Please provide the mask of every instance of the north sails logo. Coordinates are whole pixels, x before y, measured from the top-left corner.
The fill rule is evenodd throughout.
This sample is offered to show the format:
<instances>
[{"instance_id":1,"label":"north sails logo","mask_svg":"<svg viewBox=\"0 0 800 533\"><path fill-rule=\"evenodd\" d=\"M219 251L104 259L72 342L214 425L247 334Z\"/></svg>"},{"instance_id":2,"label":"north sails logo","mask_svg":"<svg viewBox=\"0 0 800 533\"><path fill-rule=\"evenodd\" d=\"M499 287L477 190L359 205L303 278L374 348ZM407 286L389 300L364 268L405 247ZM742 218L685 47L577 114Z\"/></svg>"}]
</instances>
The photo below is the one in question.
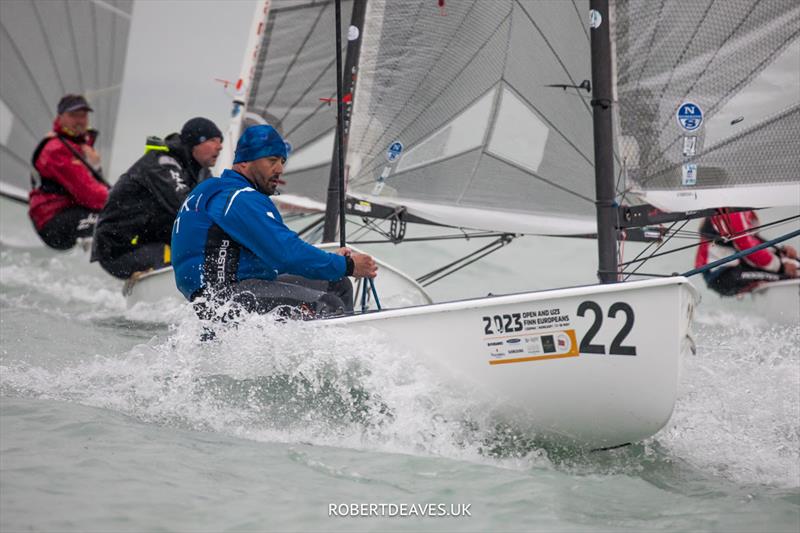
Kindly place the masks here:
<instances>
[{"instance_id":1,"label":"north sails logo","mask_svg":"<svg viewBox=\"0 0 800 533\"><path fill-rule=\"evenodd\" d=\"M227 258L227 253L230 242L228 239L222 239L218 253L217 262L217 281L221 284L225 282L225 274Z\"/></svg>"}]
</instances>

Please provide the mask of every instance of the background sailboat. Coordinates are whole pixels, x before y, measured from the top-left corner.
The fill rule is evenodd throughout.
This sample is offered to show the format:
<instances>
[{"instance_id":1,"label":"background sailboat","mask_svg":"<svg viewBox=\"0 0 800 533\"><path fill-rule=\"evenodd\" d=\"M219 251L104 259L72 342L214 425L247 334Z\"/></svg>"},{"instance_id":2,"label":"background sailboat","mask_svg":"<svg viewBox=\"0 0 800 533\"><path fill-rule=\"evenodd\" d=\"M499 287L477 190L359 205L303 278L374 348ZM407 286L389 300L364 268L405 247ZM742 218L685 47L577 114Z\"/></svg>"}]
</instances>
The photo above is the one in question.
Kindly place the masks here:
<instances>
[{"instance_id":1,"label":"background sailboat","mask_svg":"<svg viewBox=\"0 0 800 533\"><path fill-rule=\"evenodd\" d=\"M126 55L133 0L80 0L68 2L34 0L29 2L0 2L0 126L0 190L26 200L29 188L30 158L37 143L50 130L59 98L68 92L86 94L95 110L93 117L94 125L101 133L98 139L98 151L104 155L104 165L109 169Z\"/></svg>"}]
</instances>

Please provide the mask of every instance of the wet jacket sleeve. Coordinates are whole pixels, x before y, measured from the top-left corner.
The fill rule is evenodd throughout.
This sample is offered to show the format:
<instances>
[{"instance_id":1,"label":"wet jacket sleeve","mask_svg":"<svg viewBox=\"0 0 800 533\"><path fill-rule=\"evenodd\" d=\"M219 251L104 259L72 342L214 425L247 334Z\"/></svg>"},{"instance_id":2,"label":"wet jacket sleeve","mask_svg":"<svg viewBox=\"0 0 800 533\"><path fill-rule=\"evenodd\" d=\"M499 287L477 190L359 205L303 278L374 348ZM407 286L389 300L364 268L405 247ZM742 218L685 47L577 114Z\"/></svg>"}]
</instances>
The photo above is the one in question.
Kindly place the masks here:
<instances>
[{"instance_id":1,"label":"wet jacket sleeve","mask_svg":"<svg viewBox=\"0 0 800 533\"><path fill-rule=\"evenodd\" d=\"M63 187L78 204L94 211L100 211L106 203L108 196L108 188L96 180L82 162L62 143L54 138L42 150L36 163L36 168L41 175L54 180ZM75 149L80 152L80 146Z\"/></svg>"},{"instance_id":2,"label":"wet jacket sleeve","mask_svg":"<svg viewBox=\"0 0 800 533\"><path fill-rule=\"evenodd\" d=\"M163 164L158 166L148 169L144 178L139 180L142 186L146 188L154 197L160 206L167 211L171 213L176 214L190 191L189 187L186 183L184 172L180 167L169 164Z\"/></svg>"},{"instance_id":3,"label":"wet jacket sleeve","mask_svg":"<svg viewBox=\"0 0 800 533\"><path fill-rule=\"evenodd\" d=\"M305 242L282 222L273 204L264 196L248 187L229 194L219 194L209 200L207 211L213 220L218 225L235 240L250 250L268 265L273 266L280 274L285 273L293 274L312 279L320 279L334 281L344 277L346 270L346 261L343 256L323 251Z\"/></svg>"},{"instance_id":4,"label":"wet jacket sleeve","mask_svg":"<svg viewBox=\"0 0 800 533\"><path fill-rule=\"evenodd\" d=\"M723 237L727 237L752 231L753 226L746 210L717 216L712 218L714 225ZM781 267L781 260L775 252L767 248L752 253L744 257L745 262L759 269L771 272L778 272ZM747 234L735 238L731 242L739 252L758 245L763 242L757 235Z\"/></svg>"}]
</instances>

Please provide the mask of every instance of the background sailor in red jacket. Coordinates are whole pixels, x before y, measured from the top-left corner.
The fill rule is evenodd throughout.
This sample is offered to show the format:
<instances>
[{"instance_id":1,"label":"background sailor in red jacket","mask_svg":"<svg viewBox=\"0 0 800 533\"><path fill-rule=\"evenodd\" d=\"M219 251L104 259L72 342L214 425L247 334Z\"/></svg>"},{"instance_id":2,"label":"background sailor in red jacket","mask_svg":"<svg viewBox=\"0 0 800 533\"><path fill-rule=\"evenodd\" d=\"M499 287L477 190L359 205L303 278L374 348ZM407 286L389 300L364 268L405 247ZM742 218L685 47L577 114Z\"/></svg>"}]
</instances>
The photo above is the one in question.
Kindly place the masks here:
<instances>
[{"instance_id":1,"label":"background sailor in red jacket","mask_svg":"<svg viewBox=\"0 0 800 533\"><path fill-rule=\"evenodd\" d=\"M794 278L798 277L798 256L796 248L786 246L767 248L752 253L740 259L723 264L703 274L709 288L724 296L730 296L747 292L762 283ZM719 215L704 219L700 229L702 241L696 253L695 267L698 268L735 253L758 245L766 241L756 233L760 223L756 211L745 211L731 212L723 209Z\"/></svg>"},{"instance_id":2,"label":"background sailor in red jacket","mask_svg":"<svg viewBox=\"0 0 800 533\"><path fill-rule=\"evenodd\" d=\"M93 110L82 95L68 94L59 101L53 129L38 145L33 155L32 191L29 196L29 215L39 235L48 246L61 250L69 249L75 245L77 239L92 236L98 213L106 203L109 185L103 180L99 156L93 146L97 131L89 129L89 113Z\"/></svg>"}]
</instances>

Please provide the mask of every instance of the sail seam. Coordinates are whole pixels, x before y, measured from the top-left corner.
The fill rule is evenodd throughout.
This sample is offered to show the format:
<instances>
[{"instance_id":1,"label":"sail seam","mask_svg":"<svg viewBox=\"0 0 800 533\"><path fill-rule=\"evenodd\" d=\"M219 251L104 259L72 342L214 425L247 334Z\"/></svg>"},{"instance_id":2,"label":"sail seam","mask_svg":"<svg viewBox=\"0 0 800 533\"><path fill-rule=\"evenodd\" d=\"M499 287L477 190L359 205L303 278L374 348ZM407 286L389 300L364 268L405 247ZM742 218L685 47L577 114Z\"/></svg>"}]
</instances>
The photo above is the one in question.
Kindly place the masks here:
<instances>
[{"instance_id":1,"label":"sail seam","mask_svg":"<svg viewBox=\"0 0 800 533\"><path fill-rule=\"evenodd\" d=\"M60 91L61 94L66 94L65 86L56 62L54 55L53 56L52 44L50 40L48 32L45 31L44 25L36 2L32 2L35 15L41 32L47 44L47 50L50 61L59 83Z\"/></svg>"},{"instance_id":2,"label":"sail seam","mask_svg":"<svg viewBox=\"0 0 800 533\"><path fill-rule=\"evenodd\" d=\"M17 160L24 168L31 170L31 162L27 161L4 145L0 144L0 151L4 152L13 159Z\"/></svg>"},{"instance_id":3,"label":"sail seam","mask_svg":"<svg viewBox=\"0 0 800 533\"><path fill-rule=\"evenodd\" d=\"M36 90L41 102L47 113L50 113L50 109L46 99L39 86L36 82L37 81L20 51L17 45L4 25L0 24L0 28L2 28L4 34L9 41L14 52ZM34 137L32 129L28 129Z\"/></svg>"},{"instance_id":4,"label":"sail seam","mask_svg":"<svg viewBox=\"0 0 800 533\"><path fill-rule=\"evenodd\" d=\"M637 79L633 86L633 92L636 96L634 101L637 108L641 98L641 81L643 76L649 65L650 61L653 56L653 45L660 26L654 22L652 25L652 31L646 48L647 54L643 63L639 69ZM663 0L659 7L659 11L654 18L655 21L661 20L662 15L665 4ZM626 33L628 40L631 40L630 34L631 30L629 17L627 24ZM629 43L627 47L631 47Z\"/></svg>"},{"instance_id":5,"label":"sail seam","mask_svg":"<svg viewBox=\"0 0 800 533\"><path fill-rule=\"evenodd\" d=\"M676 68L680 65L687 51L691 46L708 16L709 12L716 2L716 0L714 0L708 4L706 9L702 15L691 36L686 42L681 52L670 69L668 78L662 86L658 100L663 99L666 92L673 79ZM706 67L711 64L719 51L732 34L730 34L715 52L705 66ZM741 26L752 11L752 6L751 9L734 30L734 32ZM685 92L684 97L689 94L696 84L696 79L691 87ZM662 128L666 126L665 122ZM701 72L705 71L704 67Z\"/></svg>"},{"instance_id":6,"label":"sail seam","mask_svg":"<svg viewBox=\"0 0 800 533\"><path fill-rule=\"evenodd\" d=\"M320 74L292 104L283 115L280 119L281 123L303 100L313 89L325 75L335 63L335 58L333 61L329 62L325 69ZM311 115L311 116L315 115L318 111L326 106L326 103L321 103ZM293 130L297 130L296 126Z\"/></svg>"},{"instance_id":7,"label":"sail seam","mask_svg":"<svg viewBox=\"0 0 800 533\"><path fill-rule=\"evenodd\" d=\"M579 26L581 27L586 37L587 43L590 42L590 37L588 32L587 27L581 16L580 11L577 6L575 0L572 0L572 4L575 11L576 17L577 17Z\"/></svg>"},{"instance_id":8,"label":"sail seam","mask_svg":"<svg viewBox=\"0 0 800 533\"><path fill-rule=\"evenodd\" d=\"M95 87L100 86L99 71L100 64L99 63L99 39L94 39L94 45L92 48L94 56L94 81ZM92 34L96 36L97 34L97 19L96 6L95 2L90 4Z\"/></svg>"},{"instance_id":9,"label":"sail seam","mask_svg":"<svg viewBox=\"0 0 800 533\"><path fill-rule=\"evenodd\" d=\"M274 90L270 99L264 106L263 112L267 112L267 110L273 102L277 95L281 90L290 72L293 68L319 23L328 5L324 5L318 12L315 21L309 29L300 46L297 50L294 56L285 70L282 77Z\"/></svg>"},{"instance_id":10,"label":"sail seam","mask_svg":"<svg viewBox=\"0 0 800 533\"><path fill-rule=\"evenodd\" d=\"M555 188L584 200L594 205L595 200L570 189L553 182L509 160L492 153L484 153L486 156L497 160L524 172L535 178Z\"/></svg>"},{"instance_id":11,"label":"sail seam","mask_svg":"<svg viewBox=\"0 0 800 533\"><path fill-rule=\"evenodd\" d=\"M73 58L75 63L75 67L79 82L80 92L85 92L85 86L81 69L77 48L77 44L74 32L73 21L69 2L65 3L65 7L67 15L70 40L73 50Z\"/></svg>"},{"instance_id":12,"label":"sail seam","mask_svg":"<svg viewBox=\"0 0 800 533\"><path fill-rule=\"evenodd\" d=\"M570 80L571 84L576 85L576 81L571 74L559 55L541 29L519 0L514 0L537 31L544 41L548 48ZM587 113L591 116L592 112L589 106L585 100L582 97L581 100Z\"/></svg>"},{"instance_id":13,"label":"sail seam","mask_svg":"<svg viewBox=\"0 0 800 533\"><path fill-rule=\"evenodd\" d=\"M361 137L355 145L359 145L360 146L364 139L364 136L370 131L375 115L371 115L363 130ZM376 109L382 107L385 91L379 93L379 95L375 105ZM394 62L394 63L391 67L387 65L387 68L390 69L393 75L400 70L396 68L398 65L400 60L399 56ZM409 25L404 37L400 42L408 42L408 38L414 27ZM423 7L423 3L421 1L417 10L414 16L410 20L418 20L418 16ZM371 153L375 145L371 146L368 153ZM385 133L385 129L380 135L379 138L382 138Z\"/></svg>"},{"instance_id":14,"label":"sail seam","mask_svg":"<svg viewBox=\"0 0 800 533\"><path fill-rule=\"evenodd\" d=\"M800 104L794 104L773 116L736 135L729 138L715 145L702 153L697 157L704 157L715 152L731 143L736 141L759 130L766 128L775 122L786 117L791 114L800 111ZM682 166L683 162L672 164L659 172L638 181L638 185L641 186L654 179L665 175ZM632 190L631 186L626 192ZM712 189L719 187L707 187ZM789 182L795 180L785 180Z\"/></svg>"},{"instance_id":15,"label":"sail seam","mask_svg":"<svg viewBox=\"0 0 800 533\"><path fill-rule=\"evenodd\" d=\"M585 160L593 167L594 163L593 159L582 152L580 148L575 145L544 113L524 96L522 94L514 85L507 81L505 81L507 86L514 90L516 96L526 103L531 109L535 110L538 115L561 137Z\"/></svg>"},{"instance_id":16,"label":"sail seam","mask_svg":"<svg viewBox=\"0 0 800 533\"><path fill-rule=\"evenodd\" d=\"M431 65L431 67L423 78L416 86L397 113L393 116L389 122L391 124L401 115L413 98L413 96L425 80L436 70L434 67L439 61L447 48L452 42L452 38L442 49L439 56ZM477 57L481 51L485 49L488 44L507 21L511 18L512 10L509 8L509 13L502 19L494 30L489 34L484 42L475 52L473 57ZM409 121L407 125L394 136L400 138L403 134L425 110L423 110ZM458 31L466 22L469 14L476 5L474 2L471 8L465 15L461 22L452 35L456 35ZM468 60L463 67L453 76L453 80L457 79L473 62ZM380 143L386 132L385 128L383 132L366 152L373 153L374 147ZM444 86L436 95L431 98L431 102L436 101L449 86ZM420 137L423 138L427 137L432 132L428 132ZM369 119L371 123L375 115ZM369 124L365 130L369 131Z\"/></svg>"},{"instance_id":17,"label":"sail seam","mask_svg":"<svg viewBox=\"0 0 800 533\"><path fill-rule=\"evenodd\" d=\"M749 17L758 3L754 3L733 29L712 54L710 58L706 63L704 68L700 71L701 73L684 93L681 100L684 100L689 93L694 89L699 79L703 77L702 73L706 72L708 66L712 64L725 43L733 36ZM682 136L677 137L662 151L657 154L642 166L642 173L649 168L663 156ZM661 97L665 94L667 86L671 80L675 69L675 63L670 73L670 77L662 88ZM658 131L663 131L667 126L672 118L670 115L661 125ZM712 2L700 22L697 26L695 34L699 29L713 2Z\"/></svg>"},{"instance_id":18,"label":"sail seam","mask_svg":"<svg viewBox=\"0 0 800 533\"><path fill-rule=\"evenodd\" d=\"M713 114L728 95L736 92L744 84L751 80L755 73L760 72L765 64L772 61L772 56L768 56L757 65L738 83L709 108L708 112L709 116ZM682 139L682 135L676 137L661 151L642 167L643 174L665 154L678 142ZM780 50L784 49L787 44L795 40L800 34L800 29L789 35L777 49ZM786 110L782 113L778 113L774 118L780 117L786 114ZM644 180L639 183L644 183L648 180ZM666 127L666 122L662 128ZM751 129L750 131L755 131L755 129ZM704 152L702 155L710 152ZM732 138L739 138L737 136Z\"/></svg>"}]
</instances>

